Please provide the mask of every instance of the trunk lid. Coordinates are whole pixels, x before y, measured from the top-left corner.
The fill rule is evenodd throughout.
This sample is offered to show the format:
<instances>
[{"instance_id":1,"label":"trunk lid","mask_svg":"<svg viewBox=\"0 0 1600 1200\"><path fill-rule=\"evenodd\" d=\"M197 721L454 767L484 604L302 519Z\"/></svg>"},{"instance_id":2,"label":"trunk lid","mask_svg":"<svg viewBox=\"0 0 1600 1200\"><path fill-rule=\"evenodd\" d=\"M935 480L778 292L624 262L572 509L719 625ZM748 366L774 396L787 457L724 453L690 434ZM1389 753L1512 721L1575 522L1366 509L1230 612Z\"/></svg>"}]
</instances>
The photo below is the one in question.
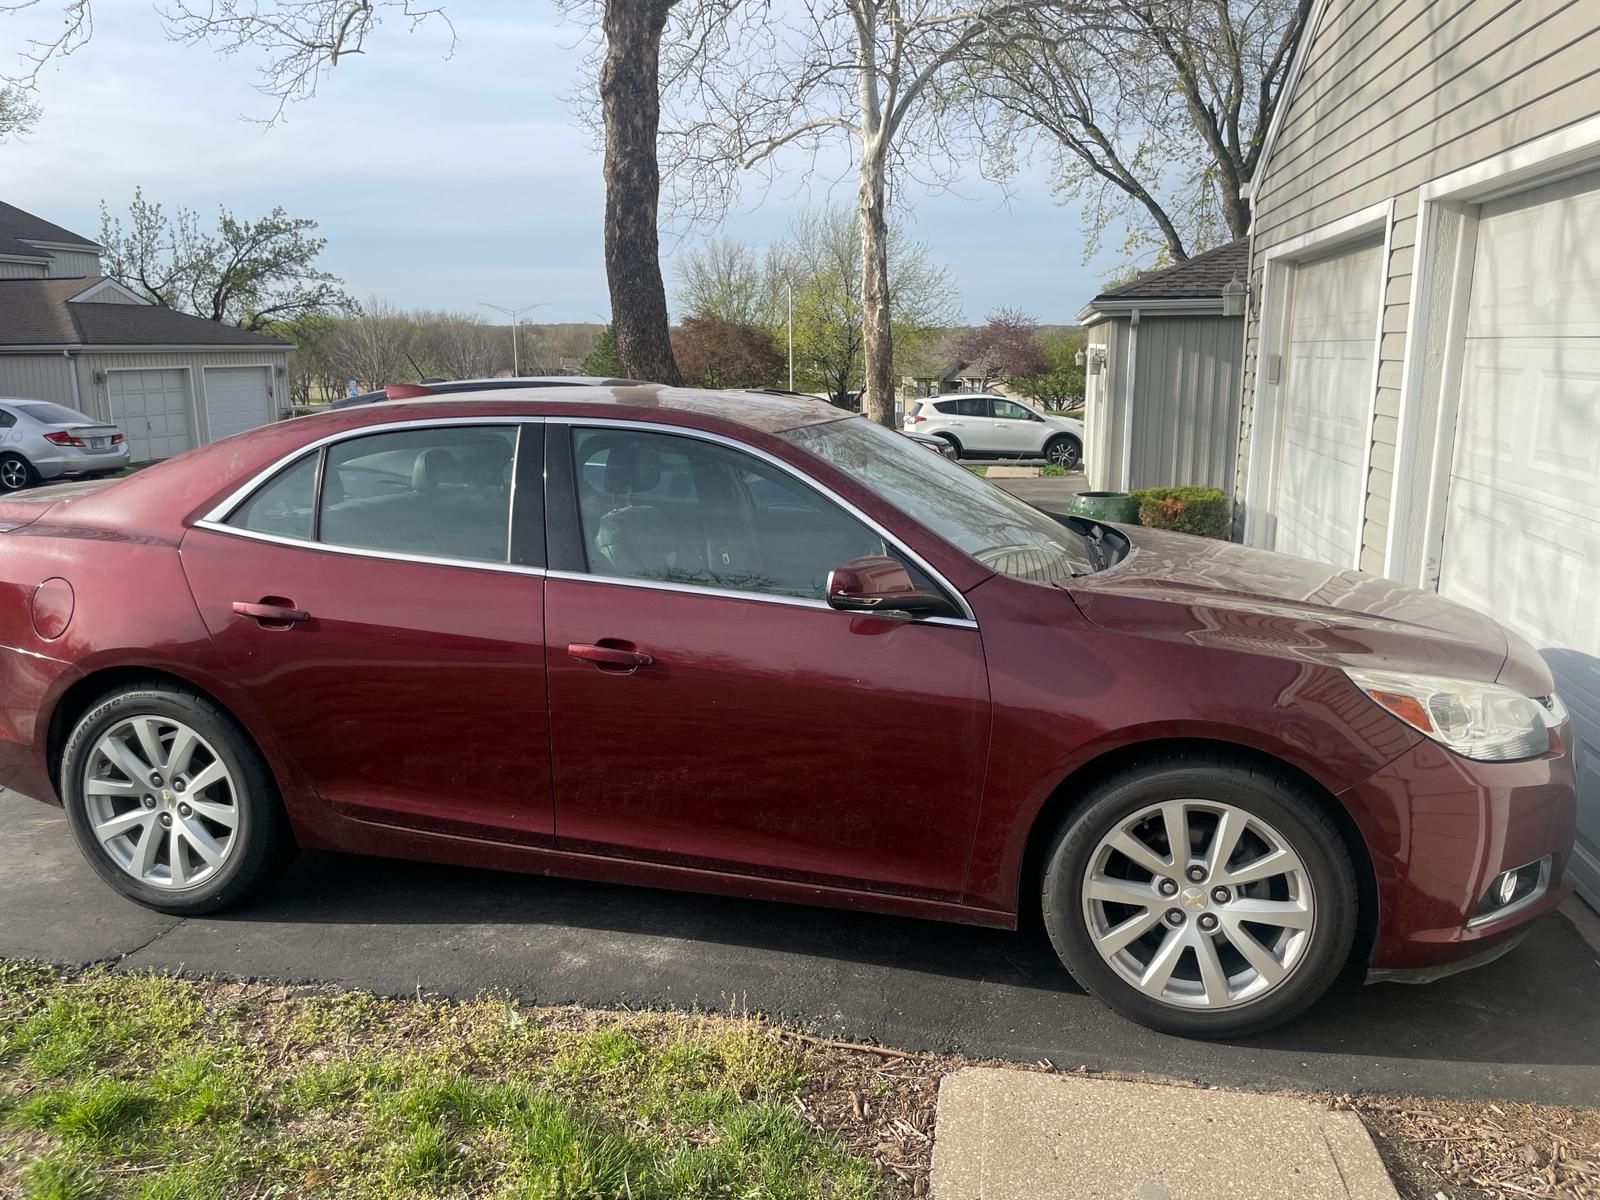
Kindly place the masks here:
<instances>
[{"instance_id":1,"label":"trunk lid","mask_svg":"<svg viewBox=\"0 0 1600 1200\"><path fill-rule=\"evenodd\" d=\"M31 524L59 504L97 491L115 482L112 478L74 481L42 487L33 488L0 497L0 532L8 532Z\"/></svg>"}]
</instances>

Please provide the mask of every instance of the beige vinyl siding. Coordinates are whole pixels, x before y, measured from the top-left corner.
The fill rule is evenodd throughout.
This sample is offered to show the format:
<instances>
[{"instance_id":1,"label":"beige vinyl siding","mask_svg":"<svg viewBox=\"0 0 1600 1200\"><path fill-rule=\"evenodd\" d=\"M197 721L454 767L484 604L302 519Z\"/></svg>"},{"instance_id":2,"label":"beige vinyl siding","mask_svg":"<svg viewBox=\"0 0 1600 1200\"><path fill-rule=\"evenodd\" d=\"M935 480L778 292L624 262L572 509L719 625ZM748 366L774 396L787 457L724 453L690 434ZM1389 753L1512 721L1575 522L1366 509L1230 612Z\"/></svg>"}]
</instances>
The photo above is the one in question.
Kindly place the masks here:
<instances>
[{"instance_id":1,"label":"beige vinyl siding","mask_svg":"<svg viewBox=\"0 0 1600 1200\"><path fill-rule=\"evenodd\" d=\"M85 351L77 360L83 411L103 420L114 419L109 407L106 381L95 381L94 374L123 369L181 368L187 370L193 407L190 417L197 445L211 439L207 428L203 367L262 366L271 371L274 411L263 415L263 423L276 418L277 411L287 409L289 405L286 375L278 369L286 367L287 351L265 352L252 350L245 352L132 352L112 353Z\"/></svg>"},{"instance_id":2,"label":"beige vinyl siding","mask_svg":"<svg viewBox=\"0 0 1600 1200\"><path fill-rule=\"evenodd\" d=\"M13 279L44 278L47 273L47 264L41 263L0 260L0 279Z\"/></svg>"},{"instance_id":3,"label":"beige vinyl siding","mask_svg":"<svg viewBox=\"0 0 1600 1200\"><path fill-rule=\"evenodd\" d=\"M48 275L52 277L95 277L101 275L100 256L93 252L76 252L51 249L44 251L52 256Z\"/></svg>"},{"instance_id":4,"label":"beige vinyl siding","mask_svg":"<svg viewBox=\"0 0 1600 1200\"><path fill-rule=\"evenodd\" d=\"M1132 488L1193 485L1228 486L1233 472L1242 327L1238 317L1204 316L1175 317L1144 315L1139 327L1134 384Z\"/></svg>"},{"instance_id":5,"label":"beige vinyl siding","mask_svg":"<svg viewBox=\"0 0 1600 1200\"><path fill-rule=\"evenodd\" d=\"M1394 206L1385 288L1361 566L1382 571L1389 520L1403 356L1416 252L1417 190L1434 179L1600 112L1600 25L1593 0L1329 0L1302 53L1306 56L1257 192L1252 235L1251 310L1248 317L1236 489L1245 496L1265 254L1274 246L1392 198Z\"/></svg>"},{"instance_id":6,"label":"beige vinyl siding","mask_svg":"<svg viewBox=\"0 0 1600 1200\"><path fill-rule=\"evenodd\" d=\"M0 354L0 396L45 400L75 408L79 407L74 392L71 360L59 354Z\"/></svg>"}]
</instances>

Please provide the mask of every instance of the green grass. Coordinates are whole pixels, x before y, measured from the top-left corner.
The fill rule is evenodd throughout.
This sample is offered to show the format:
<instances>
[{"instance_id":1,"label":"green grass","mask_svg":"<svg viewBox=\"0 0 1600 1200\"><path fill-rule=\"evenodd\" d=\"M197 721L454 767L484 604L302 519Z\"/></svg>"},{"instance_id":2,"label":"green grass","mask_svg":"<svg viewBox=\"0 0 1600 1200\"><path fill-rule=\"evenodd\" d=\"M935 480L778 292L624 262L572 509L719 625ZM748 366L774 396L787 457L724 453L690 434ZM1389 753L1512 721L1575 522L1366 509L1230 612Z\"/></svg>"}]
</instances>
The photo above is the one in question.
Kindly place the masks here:
<instances>
[{"instance_id":1,"label":"green grass","mask_svg":"<svg viewBox=\"0 0 1600 1200\"><path fill-rule=\"evenodd\" d=\"M494 998L465 1003L383 1001L364 994L291 996L274 990L98 972L70 976L30 964L0 961L0 1195L36 1200L179 1200L266 1196L366 1198L477 1196L521 1200L635 1200L724 1197L754 1200L862 1200L882 1194L876 1171L806 1120L799 1105L811 1069L804 1052L758 1021L725 1017L528 1011Z\"/></svg>"},{"instance_id":2,"label":"green grass","mask_svg":"<svg viewBox=\"0 0 1600 1200\"><path fill-rule=\"evenodd\" d=\"M988 466L980 466L966 465L966 469L979 476L987 476Z\"/></svg>"}]
</instances>

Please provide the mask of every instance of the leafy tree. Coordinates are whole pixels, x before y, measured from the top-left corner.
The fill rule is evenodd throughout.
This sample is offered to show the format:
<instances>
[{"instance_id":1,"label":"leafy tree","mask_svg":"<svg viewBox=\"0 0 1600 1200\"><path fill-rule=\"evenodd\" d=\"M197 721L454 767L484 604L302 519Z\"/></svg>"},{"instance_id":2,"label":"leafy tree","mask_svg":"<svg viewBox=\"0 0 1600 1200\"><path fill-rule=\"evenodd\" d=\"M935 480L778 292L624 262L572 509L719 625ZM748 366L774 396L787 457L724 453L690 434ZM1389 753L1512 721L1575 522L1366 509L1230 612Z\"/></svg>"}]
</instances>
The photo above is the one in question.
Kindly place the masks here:
<instances>
[{"instance_id":1,"label":"leafy tree","mask_svg":"<svg viewBox=\"0 0 1600 1200\"><path fill-rule=\"evenodd\" d=\"M1037 342L1038 321L1016 309L1002 308L989 314L982 326L966 331L954 340L954 352L971 367L976 367L986 389L995 380L1039 375L1046 367L1045 358Z\"/></svg>"},{"instance_id":2,"label":"leafy tree","mask_svg":"<svg viewBox=\"0 0 1600 1200\"><path fill-rule=\"evenodd\" d=\"M1042 359L1042 369L1036 373L1010 377L1009 385L1015 392L1053 409L1069 409L1081 406L1085 396L1085 369L1077 364L1076 355L1085 349L1086 337L1082 328L1046 330L1037 335L1036 344Z\"/></svg>"},{"instance_id":3,"label":"leafy tree","mask_svg":"<svg viewBox=\"0 0 1600 1200\"><path fill-rule=\"evenodd\" d=\"M308 313L290 320L272 323L264 331L294 343L295 349L289 354L288 381L291 404L304 407L320 396L339 393L342 382L332 364L331 353L338 326L338 318L326 313Z\"/></svg>"},{"instance_id":4,"label":"leafy tree","mask_svg":"<svg viewBox=\"0 0 1600 1200\"><path fill-rule=\"evenodd\" d=\"M171 218L136 190L126 225L102 203L101 237L106 273L159 305L254 331L307 314L348 307L349 300L338 277L315 267L326 240L314 236L316 221L290 217L280 206L256 221L240 221L223 208L215 232L205 230L197 213L180 207Z\"/></svg>"},{"instance_id":5,"label":"leafy tree","mask_svg":"<svg viewBox=\"0 0 1600 1200\"><path fill-rule=\"evenodd\" d=\"M834 208L804 213L792 223L789 234L775 256L775 266L793 286L796 388L826 393L836 404L852 407L851 396L862 389L865 379L866 319L861 297L862 256L859 225L848 209ZM897 226L891 226L888 243L895 266L889 278L890 314L895 334L895 367L900 372L951 322L956 310L954 288L945 270L932 264L926 245L909 240Z\"/></svg>"},{"instance_id":6,"label":"leafy tree","mask_svg":"<svg viewBox=\"0 0 1600 1200\"><path fill-rule=\"evenodd\" d=\"M693 386L713 388L763 388L776 386L785 368L785 360L771 331L758 325L731 321L715 316L687 316L673 332L674 353L686 382Z\"/></svg>"},{"instance_id":7,"label":"leafy tree","mask_svg":"<svg viewBox=\"0 0 1600 1200\"><path fill-rule=\"evenodd\" d=\"M773 324L777 318L769 271L751 246L722 237L714 237L686 251L679 260L677 270L679 285L676 297L680 311L687 316L709 316L740 324Z\"/></svg>"},{"instance_id":8,"label":"leafy tree","mask_svg":"<svg viewBox=\"0 0 1600 1200\"><path fill-rule=\"evenodd\" d=\"M15 86L0 85L0 142L4 142L9 137L28 133L40 115L37 103L25 89Z\"/></svg>"},{"instance_id":9,"label":"leafy tree","mask_svg":"<svg viewBox=\"0 0 1600 1200\"><path fill-rule=\"evenodd\" d=\"M1037 9L1015 23L1012 37L993 46L988 62L970 73L972 92L1007 115L994 132L996 144L1043 144L1053 159L1062 197L1084 200L1089 227L1085 258L1097 252L1104 230L1120 223L1129 226L1129 250L1155 246L1158 260L1183 260L1200 250L1247 234L1251 215L1241 191L1258 169L1268 127L1282 95L1293 53L1303 33L1311 0L1260 0L1246 4L1220 0L1105 0L1093 36L1081 36L1081 22L1054 9Z\"/></svg>"},{"instance_id":10,"label":"leafy tree","mask_svg":"<svg viewBox=\"0 0 1600 1200\"><path fill-rule=\"evenodd\" d=\"M619 377L623 374L618 360L613 325L607 324L602 330L593 349L583 360L581 369L585 375L600 377Z\"/></svg>"}]
</instances>

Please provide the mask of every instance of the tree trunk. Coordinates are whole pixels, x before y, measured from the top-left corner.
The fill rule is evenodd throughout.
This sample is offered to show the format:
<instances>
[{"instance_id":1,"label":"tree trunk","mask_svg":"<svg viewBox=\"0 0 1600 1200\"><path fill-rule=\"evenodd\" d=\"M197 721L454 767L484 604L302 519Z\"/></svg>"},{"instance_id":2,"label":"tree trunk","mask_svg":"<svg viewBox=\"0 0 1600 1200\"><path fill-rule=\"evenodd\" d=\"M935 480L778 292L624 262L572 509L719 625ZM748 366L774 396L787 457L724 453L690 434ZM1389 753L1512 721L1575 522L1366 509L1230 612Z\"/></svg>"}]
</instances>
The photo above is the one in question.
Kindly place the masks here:
<instances>
[{"instance_id":1,"label":"tree trunk","mask_svg":"<svg viewBox=\"0 0 1600 1200\"><path fill-rule=\"evenodd\" d=\"M860 227L862 260L861 293L864 349L863 410L869 418L892 428L895 423L894 405L895 387L887 257L888 233L885 199L885 165L881 143L863 155L858 192L858 218Z\"/></svg>"},{"instance_id":2,"label":"tree trunk","mask_svg":"<svg viewBox=\"0 0 1600 1200\"><path fill-rule=\"evenodd\" d=\"M660 183L657 150L659 115L659 50L664 27L674 0L607 0L603 21L607 46L599 84L605 134L604 173L607 188L604 227L605 255L617 358L622 376L673 385L682 384L670 342L664 286L659 264L658 213Z\"/></svg>"}]
</instances>

